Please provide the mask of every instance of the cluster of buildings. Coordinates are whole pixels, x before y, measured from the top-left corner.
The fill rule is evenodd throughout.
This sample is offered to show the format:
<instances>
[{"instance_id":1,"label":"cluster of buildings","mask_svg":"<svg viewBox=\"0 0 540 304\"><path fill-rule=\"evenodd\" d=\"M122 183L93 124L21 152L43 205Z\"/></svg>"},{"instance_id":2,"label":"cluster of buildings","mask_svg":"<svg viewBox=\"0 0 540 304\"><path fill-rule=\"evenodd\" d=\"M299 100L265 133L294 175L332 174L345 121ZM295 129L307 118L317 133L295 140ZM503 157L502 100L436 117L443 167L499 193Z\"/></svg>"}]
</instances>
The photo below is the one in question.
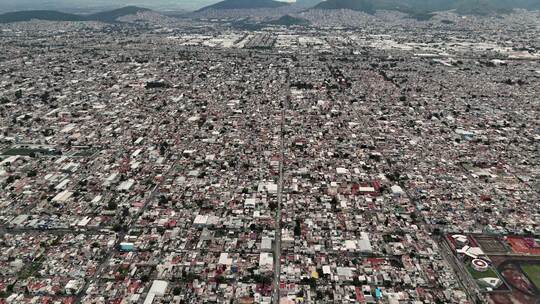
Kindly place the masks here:
<instances>
[{"instance_id":1,"label":"cluster of buildings","mask_svg":"<svg viewBox=\"0 0 540 304\"><path fill-rule=\"evenodd\" d=\"M46 23L37 21L0 26L0 261L0 303L386 303L390 304L449 303L534 303L538 298L540 160L538 36L533 37L526 20L491 35L493 19L454 21L464 27L485 22L478 35L441 25L416 32L411 27L394 34L394 25L359 30L342 28L284 28L273 26L258 32L234 30L217 22L196 21L176 27L170 18L162 25L153 14L153 24ZM514 272L530 285L517 293Z\"/></svg>"}]
</instances>

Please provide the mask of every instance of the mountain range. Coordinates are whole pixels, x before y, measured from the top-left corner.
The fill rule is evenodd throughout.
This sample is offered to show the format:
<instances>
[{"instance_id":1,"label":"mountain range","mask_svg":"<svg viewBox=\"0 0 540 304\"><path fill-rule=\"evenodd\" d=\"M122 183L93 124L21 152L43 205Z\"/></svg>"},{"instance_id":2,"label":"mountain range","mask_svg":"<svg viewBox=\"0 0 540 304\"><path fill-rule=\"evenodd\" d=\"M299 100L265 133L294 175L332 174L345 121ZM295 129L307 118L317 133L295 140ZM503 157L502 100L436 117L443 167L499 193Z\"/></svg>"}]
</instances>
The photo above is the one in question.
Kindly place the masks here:
<instances>
[{"instance_id":1,"label":"mountain range","mask_svg":"<svg viewBox=\"0 0 540 304\"><path fill-rule=\"evenodd\" d=\"M540 9L540 0L435 0L328 0L324 1L318 0L298 0L293 6L288 3L271 0L225 0L198 10L201 12L210 9L218 10L231 9L279 8L277 7L291 6L327 10L346 9L365 12L371 14L375 13L378 10L391 10L398 11L413 15L426 15L432 12L451 10L455 10L458 14L467 15L487 15L495 13L503 13L508 12L516 8L531 9Z\"/></svg>"},{"instance_id":2,"label":"mountain range","mask_svg":"<svg viewBox=\"0 0 540 304\"><path fill-rule=\"evenodd\" d=\"M379 10L391 10L398 11L425 19L431 18L431 12L453 10L460 15L486 15L509 12L516 8L540 10L540 0L410 0L328 0L320 2L316 0L299 0L294 4L272 0L225 0L201 9L197 12L228 10L257 9L274 9L291 8L292 12L299 9L308 8L323 10L347 9L372 14ZM34 20L33 19L56 21L86 21L117 22L118 18L128 15L132 15L141 12L150 11L149 9L133 6L127 6L119 9L90 14L77 14L65 13L52 10L34 10L22 11L0 14L0 23L5 23ZM277 23L290 24L302 24L304 20L295 20L290 16L284 16L283 20L276 20ZM287 11L282 14L286 15Z\"/></svg>"},{"instance_id":3,"label":"mountain range","mask_svg":"<svg viewBox=\"0 0 540 304\"><path fill-rule=\"evenodd\" d=\"M271 0L225 0L215 4L204 7L198 11L203 11L211 9L217 10L228 9L250 9L273 8L277 8L290 5L289 3Z\"/></svg>"},{"instance_id":4,"label":"mountain range","mask_svg":"<svg viewBox=\"0 0 540 304\"><path fill-rule=\"evenodd\" d=\"M301 26L305 26L310 24L311 23L307 20L295 17L292 16L287 14L283 16L276 20L271 21L267 24L275 25L288 26L294 26L296 25Z\"/></svg>"},{"instance_id":5,"label":"mountain range","mask_svg":"<svg viewBox=\"0 0 540 304\"><path fill-rule=\"evenodd\" d=\"M34 10L13 12L2 14L0 16L0 23L6 23L28 21L35 19L41 20L58 21L98 21L110 23L116 22L117 19L124 16L131 15L141 12L150 11L149 9L132 6L125 7L109 11L106 11L88 15L64 13L51 10Z\"/></svg>"},{"instance_id":6,"label":"mountain range","mask_svg":"<svg viewBox=\"0 0 540 304\"><path fill-rule=\"evenodd\" d=\"M324 1L315 6L314 9L332 10L339 9L347 9L357 11L362 11L370 14L375 13L376 7L371 0L327 0L329 1Z\"/></svg>"},{"instance_id":7,"label":"mountain range","mask_svg":"<svg viewBox=\"0 0 540 304\"><path fill-rule=\"evenodd\" d=\"M309 8L311 8L317 5L317 4L321 3L322 0L296 0L296 2L294 2L294 5L298 7Z\"/></svg>"},{"instance_id":8,"label":"mountain range","mask_svg":"<svg viewBox=\"0 0 540 304\"><path fill-rule=\"evenodd\" d=\"M423 14L438 11L443 11L455 9L457 13L464 15L486 15L494 13L508 12L515 8L532 9L540 9L540 1L536 0L514 0L510 1L506 0L328 0L320 3L313 8L318 9L347 9L369 13L373 13L377 10L392 10L399 11L410 14Z\"/></svg>"}]
</instances>

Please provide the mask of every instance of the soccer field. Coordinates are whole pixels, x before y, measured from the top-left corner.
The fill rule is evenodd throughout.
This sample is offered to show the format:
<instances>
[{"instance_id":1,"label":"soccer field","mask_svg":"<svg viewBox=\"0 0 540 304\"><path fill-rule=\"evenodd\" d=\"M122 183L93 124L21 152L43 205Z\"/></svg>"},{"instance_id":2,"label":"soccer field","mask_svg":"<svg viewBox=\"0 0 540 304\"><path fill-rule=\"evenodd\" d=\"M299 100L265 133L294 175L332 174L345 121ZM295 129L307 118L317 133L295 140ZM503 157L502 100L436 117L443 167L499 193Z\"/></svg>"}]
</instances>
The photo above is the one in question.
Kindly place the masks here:
<instances>
[{"instance_id":1,"label":"soccer field","mask_svg":"<svg viewBox=\"0 0 540 304\"><path fill-rule=\"evenodd\" d=\"M523 271L532 282L539 290L540 288L540 264L535 264L537 265L528 264L530 265L522 265L521 267Z\"/></svg>"}]
</instances>

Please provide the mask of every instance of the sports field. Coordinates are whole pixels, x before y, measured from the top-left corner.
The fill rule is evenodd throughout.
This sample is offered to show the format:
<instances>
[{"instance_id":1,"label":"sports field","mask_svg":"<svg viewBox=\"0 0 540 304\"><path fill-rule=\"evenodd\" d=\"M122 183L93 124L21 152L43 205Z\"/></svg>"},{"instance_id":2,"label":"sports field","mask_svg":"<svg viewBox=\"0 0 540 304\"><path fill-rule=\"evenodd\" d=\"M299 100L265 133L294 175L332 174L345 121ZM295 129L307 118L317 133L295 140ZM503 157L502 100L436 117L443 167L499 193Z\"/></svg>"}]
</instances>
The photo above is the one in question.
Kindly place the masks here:
<instances>
[{"instance_id":1,"label":"sports field","mask_svg":"<svg viewBox=\"0 0 540 304\"><path fill-rule=\"evenodd\" d=\"M536 287L538 289L540 289L540 264L528 264L526 265L521 265L522 270L525 274L532 282Z\"/></svg>"},{"instance_id":2,"label":"sports field","mask_svg":"<svg viewBox=\"0 0 540 304\"><path fill-rule=\"evenodd\" d=\"M498 278L498 276L495 271L494 272L491 268L486 271L482 272L477 271L470 266L471 265L466 265L467 269L474 279L491 278Z\"/></svg>"}]
</instances>

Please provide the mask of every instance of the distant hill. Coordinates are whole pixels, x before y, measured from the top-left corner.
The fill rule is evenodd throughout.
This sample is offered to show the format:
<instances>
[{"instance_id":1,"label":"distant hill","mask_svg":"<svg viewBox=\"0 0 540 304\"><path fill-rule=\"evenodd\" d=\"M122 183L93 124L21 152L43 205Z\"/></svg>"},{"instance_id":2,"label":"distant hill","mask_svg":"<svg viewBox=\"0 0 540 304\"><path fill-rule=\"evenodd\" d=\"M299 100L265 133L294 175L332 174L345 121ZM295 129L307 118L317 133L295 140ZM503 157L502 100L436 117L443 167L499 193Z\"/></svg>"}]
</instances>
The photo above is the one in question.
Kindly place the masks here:
<instances>
[{"instance_id":1,"label":"distant hill","mask_svg":"<svg viewBox=\"0 0 540 304\"><path fill-rule=\"evenodd\" d=\"M532 10L536 10L540 9L540 0L514 0L510 1L504 0L458 0L455 6L455 9L458 14L465 15L484 15L501 14L510 13L514 9L518 8Z\"/></svg>"},{"instance_id":2,"label":"distant hill","mask_svg":"<svg viewBox=\"0 0 540 304\"><path fill-rule=\"evenodd\" d=\"M289 15L285 15L280 18L279 19L268 22L268 24L274 25L289 26L296 26L294 25L303 26L308 25L311 23L309 21L301 18L297 18Z\"/></svg>"},{"instance_id":3,"label":"distant hill","mask_svg":"<svg viewBox=\"0 0 540 304\"><path fill-rule=\"evenodd\" d=\"M200 11L211 9L221 10L224 9L247 9L270 8L276 8L290 5L290 4L283 2L271 0L224 0L226 1L219 2L215 4L205 7L199 10Z\"/></svg>"},{"instance_id":4,"label":"distant hill","mask_svg":"<svg viewBox=\"0 0 540 304\"><path fill-rule=\"evenodd\" d=\"M41 20L56 21L81 21L86 19L81 16L73 14L64 13L56 11L46 10L33 10L31 11L23 11L6 13L0 15L0 23L7 23L29 21L35 19Z\"/></svg>"},{"instance_id":5,"label":"distant hill","mask_svg":"<svg viewBox=\"0 0 540 304\"><path fill-rule=\"evenodd\" d=\"M372 1L377 10L394 10L403 12L416 14L437 11L444 11L449 10L455 8L457 0L378 0L376 1Z\"/></svg>"},{"instance_id":6,"label":"distant hill","mask_svg":"<svg viewBox=\"0 0 540 304\"><path fill-rule=\"evenodd\" d=\"M489 3L497 9L498 9L521 8L531 10L539 10L540 8L540 1L538 0L511 0L513 1L505 0L488 0L488 4ZM463 0L460 2L464 2Z\"/></svg>"},{"instance_id":7,"label":"distant hill","mask_svg":"<svg viewBox=\"0 0 540 304\"><path fill-rule=\"evenodd\" d=\"M371 14L375 13L376 7L371 0L328 0L323 2L322 2L315 6L314 9L333 9L331 10L340 9L346 9L365 12Z\"/></svg>"},{"instance_id":8,"label":"distant hill","mask_svg":"<svg viewBox=\"0 0 540 304\"><path fill-rule=\"evenodd\" d=\"M455 8L456 4L458 0L327 0L316 5L313 9L349 9L357 11L361 11L369 13L373 13L377 10L393 10L416 15L421 14L425 14L429 12L449 10Z\"/></svg>"},{"instance_id":9,"label":"distant hill","mask_svg":"<svg viewBox=\"0 0 540 304\"><path fill-rule=\"evenodd\" d=\"M87 16L87 19L92 20L106 22L115 22L119 18L124 16L138 14L136 13L150 11L149 9L133 6L127 6L125 7L109 11L102 12L94 14Z\"/></svg>"},{"instance_id":10,"label":"distant hill","mask_svg":"<svg viewBox=\"0 0 540 304\"><path fill-rule=\"evenodd\" d=\"M64 13L50 10L43 10L23 11L0 14L0 23L7 23L28 21L36 19L36 20L59 21L98 21L110 23L115 22L119 18L124 16L131 15L141 12L150 11L149 9L132 6L126 7L110 11L107 11L89 15L81 15Z\"/></svg>"},{"instance_id":11,"label":"distant hill","mask_svg":"<svg viewBox=\"0 0 540 304\"><path fill-rule=\"evenodd\" d=\"M373 13L377 10L394 10L409 14L418 19L429 19L430 13L437 11L455 10L457 14L466 15L488 15L500 13L508 13L517 8L528 9L540 9L540 0L438 0L327 0L313 7L315 9L347 9L369 13Z\"/></svg>"},{"instance_id":12,"label":"distant hill","mask_svg":"<svg viewBox=\"0 0 540 304\"><path fill-rule=\"evenodd\" d=\"M325 0L298 0L293 4L296 6L306 8L310 8L315 6L324 1Z\"/></svg>"}]
</instances>

